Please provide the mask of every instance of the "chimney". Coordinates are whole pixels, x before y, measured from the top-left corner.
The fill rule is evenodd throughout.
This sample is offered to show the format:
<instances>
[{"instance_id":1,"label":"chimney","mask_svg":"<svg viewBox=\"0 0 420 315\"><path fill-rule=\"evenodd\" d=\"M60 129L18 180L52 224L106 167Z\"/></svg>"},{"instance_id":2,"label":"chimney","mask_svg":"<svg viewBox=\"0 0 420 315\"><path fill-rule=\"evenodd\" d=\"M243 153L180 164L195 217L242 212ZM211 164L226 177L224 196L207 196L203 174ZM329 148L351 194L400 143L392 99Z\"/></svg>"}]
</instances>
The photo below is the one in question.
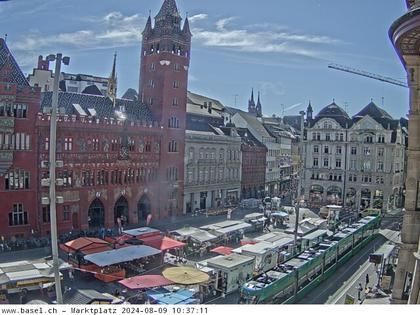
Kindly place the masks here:
<instances>
[{"instance_id":1,"label":"chimney","mask_svg":"<svg viewBox=\"0 0 420 315\"><path fill-rule=\"evenodd\" d=\"M208 113L210 113L211 115L212 111L212 102L209 102L208 105Z\"/></svg>"},{"instance_id":2,"label":"chimney","mask_svg":"<svg viewBox=\"0 0 420 315\"><path fill-rule=\"evenodd\" d=\"M47 70L48 72L49 68L49 60L48 62L47 58L44 60L42 55L41 54L38 58L38 65L37 69L40 70Z\"/></svg>"}]
</instances>

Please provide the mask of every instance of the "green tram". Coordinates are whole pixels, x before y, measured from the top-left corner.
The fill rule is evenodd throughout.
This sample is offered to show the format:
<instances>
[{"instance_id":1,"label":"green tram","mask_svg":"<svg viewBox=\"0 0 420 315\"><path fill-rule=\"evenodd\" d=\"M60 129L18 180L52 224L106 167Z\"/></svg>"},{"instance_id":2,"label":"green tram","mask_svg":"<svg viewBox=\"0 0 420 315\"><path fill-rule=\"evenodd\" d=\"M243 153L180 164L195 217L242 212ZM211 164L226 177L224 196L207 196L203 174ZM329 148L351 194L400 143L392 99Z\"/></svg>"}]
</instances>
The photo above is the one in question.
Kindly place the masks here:
<instances>
[{"instance_id":1,"label":"green tram","mask_svg":"<svg viewBox=\"0 0 420 315\"><path fill-rule=\"evenodd\" d=\"M380 216L368 216L364 218L331 236L295 257L254 278L246 283L241 288L241 302L248 304L289 304L297 302L301 299L324 280L333 274L336 269L346 262L365 245L375 237L378 232L381 220Z\"/></svg>"}]
</instances>

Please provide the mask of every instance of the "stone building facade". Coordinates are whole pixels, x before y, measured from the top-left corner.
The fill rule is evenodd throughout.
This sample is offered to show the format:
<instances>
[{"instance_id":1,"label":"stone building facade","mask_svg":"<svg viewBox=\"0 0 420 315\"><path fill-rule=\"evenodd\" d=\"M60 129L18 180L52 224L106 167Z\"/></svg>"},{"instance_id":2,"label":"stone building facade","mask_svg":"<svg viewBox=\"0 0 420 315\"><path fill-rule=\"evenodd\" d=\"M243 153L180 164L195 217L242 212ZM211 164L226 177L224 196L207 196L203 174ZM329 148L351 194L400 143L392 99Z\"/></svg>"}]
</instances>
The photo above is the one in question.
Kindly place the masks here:
<instances>
[{"instance_id":1,"label":"stone building facade","mask_svg":"<svg viewBox=\"0 0 420 315\"><path fill-rule=\"evenodd\" d=\"M313 207L329 204L337 204L356 209L362 209L371 207L376 208L388 209L402 206L402 199L405 177L404 171L405 165L407 129L401 126L407 123L404 119L396 120L372 102L351 119L344 110L335 103L330 104L320 111L318 115L312 119L309 113L308 118L304 143L304 174L303 183L305 198Z\"/></svg>"},{"instance_id":2,"label":"stone building facade","mask_svg":"<svg viewBox=\"0 0 420 315\"><path fill-rule=\"evenodd\" d=\"M152 214L153 220L179 214L183 212L184 164L187 91L191 36L187 19L181 29L181 18L174 0L165 0L156 18L154 28L149 16L144 32L141 52L140 87L139 99L132 101L82 93L59 92L59 116L57 126L57 160L63 161L63 167L57 168L57 178L62 179L63 185L57 188L57 195L63 197L63 203L57 206L58 225L59 233L77 229L113 228L117 217L123 217L128 224L144 223L148 214ZM49 191L40 184L48 177L49 124L52 92L40 93L40 87L31 87L8 49L4 40L0 38L0 201L0 213L9 219L0 222L0 235L5 237L49 234L49 206L41 204L42 197L46 197Z\"/></svg>"},{"instance_id":3,"label":"stone building facade","mask_svg":"<svg viewBox=\"0 0 420 315\"><path fill-rule=\"evenodd\" d=\"M420 85L420 53L419 49L420 39L420 1L416 0L406 0L408 12L394 22L390 29L389 33L391 40L402 63L407 73L407 81L409 88L410 95L409 104L409 124L408 157L406 189L405 211L401 233L401 241L395 278L392 297L394 303L399 303L420 304L420 144L420 97L419 93Z\"/></svg>"},{"instance_id":4,"label":"stone building facade","mask_svg":"<svg viewBox=\"0 0 420 315\"><path fill-rule=\"evenodd\" d=\"M204 131L186 130L185 170L184 212L189 213L194 210L201 209L213 208L225 205L234 204L239 201L241 189L241 138L236 134L226 129L224 133L220 128L209 126L209 131Z\"/></svg>"}]
</instances>

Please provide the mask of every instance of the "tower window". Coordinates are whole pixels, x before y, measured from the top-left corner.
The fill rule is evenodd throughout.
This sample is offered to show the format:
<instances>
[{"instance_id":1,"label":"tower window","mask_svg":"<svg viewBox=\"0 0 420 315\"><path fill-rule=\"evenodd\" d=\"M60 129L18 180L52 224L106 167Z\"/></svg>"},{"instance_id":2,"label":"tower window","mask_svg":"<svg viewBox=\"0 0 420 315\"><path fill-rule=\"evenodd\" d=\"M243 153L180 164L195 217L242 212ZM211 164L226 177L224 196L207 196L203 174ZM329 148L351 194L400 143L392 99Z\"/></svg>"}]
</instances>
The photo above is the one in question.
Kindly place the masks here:
<instances>
[{"instance_id":1,"label":"tower window","mask_svg":"<svg viewBox=\"0 0 420 315\"><path fill-rule=\"evenodd\" d=\"M171 128L179 128L179 119L178 119L175 117L171 117L168 121L168 127Z\"/></svg>"},{"instance_id":2,"label":"tower window","mask_svg":"<svg viewBox=\"0 0 420 315\"><path fill-rule=\"evenodd\" d=\"M178 98L176 97L174 97L172 101L172 106L178 106Z\"/></svg>"},{"instance_id":3,"label":"tower window","mask_svg":"<svg viewBox=\"0 0 420 315\"><path fill-rule=\"evenodd\" d=\"M180 64L176 63L174 65L174 70L178 72L179 70L180 72L181 66L180 68Z\"/></svg>"},{"instance_id":4,"label":"tower window","mask_svg":"<svg viewBox=\"0 0 420 315\"><path fill-rule=\"evenodd\" d=\"M155 63L151 63L149 66L149 70L151 71L155 71L155 66L156 68Z\"/></svg>"},{"instance_id":5,"label":"tower window","mask_svg":"<svg viewBox=\"0 0 420 315\"><path fill-rule=\"evenodd\" d=\"M173 140L169 142L169 146L168 151L174 153L174 152L178 152L178 148L177 143L175 140Z\"/></svg>"},{"instance_id":6,"label":"tower window","mask_svg":"<svg viewBox=\"0 0 420 315\"><path fill-rule=\"evenodd\" d=\"M150 88L154 88L155 86L155 81L151 79L152 80L149 80L148 84Z\"/></svg>"},{"instance_id":7,"label":"tower window","mask_svg":"<svg viewBox=\"0 0 420 315\"><path fill-rule=\"evenodd\" d=\"M174 80L176 81L173 81L173 88L179 88L180 86L180 82L178 80Z\"/></svg>"}]
</instances>

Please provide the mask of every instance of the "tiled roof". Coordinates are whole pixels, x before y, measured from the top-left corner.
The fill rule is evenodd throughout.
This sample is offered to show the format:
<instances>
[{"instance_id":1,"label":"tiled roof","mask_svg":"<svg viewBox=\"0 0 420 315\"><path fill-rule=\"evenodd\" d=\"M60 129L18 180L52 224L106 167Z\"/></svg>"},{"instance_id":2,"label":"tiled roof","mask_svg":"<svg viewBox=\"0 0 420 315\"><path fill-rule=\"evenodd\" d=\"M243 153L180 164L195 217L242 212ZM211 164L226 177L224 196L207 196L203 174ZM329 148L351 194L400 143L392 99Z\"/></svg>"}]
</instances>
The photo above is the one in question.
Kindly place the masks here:
<instances>
[{"instance_id":1,"label":"tiled roof","mask_svg":"<svg viewBox=\"0 0 420 315\"><path fill-rule=\"evenodd\" d=\"M260 136L265 137L272 137L270 133L267 131L263 125L256 117L241 111L238 111L236 114L241 116L246 122L249 126L253 128L256 132L258 132Z\"/></svg>"},{"instance_id":2,"label":"tiled roof","mask_svg":"<svg viewBox=\"0 0 420 315\"><path fill-rule=\"evenodd\" d=\"M97 301L106 302L112 302L113 299L102 294L101 293L94 290L87 289L81 290L83 289L73 289L71 290L66 292L63 296L63 301L65 304L78 305L83 305L90 304L93 302L99 302Z\"/></svg>"},{"instance_id":3,"label":"tiled roof","mask_svg":"<svg viewBox=\"0 0 420 315\"><path fill-rule=\"evenodd\" d=\"M212 108L218 110L222 110L224 107L224 105L219 101L215 99L211 98L188 91L187 98L188 96L188 103L190 103L204 106L204 102L205 103L209 104L211 101L212 107Z\"/></svg>"},{"instance_id":4,"label":"tiled roof","mask_svg":"<svg viewBox=\"0 0 420 315\"><path fill-rule=\"evenodd\" d=\"M10 51L4 39L0 38L0 81L7 83L15 84L19 86L29 86L28 82Z\"/></svg>"},{"instance_id":5,"label":"tiled roof","mask_svg":"<svg viewBox=\"0 0 420 315\"><path fill-rule=\"evenodd\" d=\"M82 109L89 115L88 109L95 109L97 118L115 118L115 111L120 109L120 107L124 107L128 120L151 122L153 121L153 117L152 113L147 105L134 101L121 99L117 99L114 108L112 100L108 97L68 92L60 92L59 95L58 107L65 108L65 115L78 115L77 111L72 104L79 104ZM43 92L41 99L41 112L44 107L51 107L52 101L52 92Z\"/></svg>"},{"instance_id":6,"label":"tiled roof","mask_svg":"<svg viewBox=\"0 0 420 315\"><path fill-rule=\"evenodd\" d=\"M138 94L136 90L132 88L130 88L123 94L122 99L126 99L134 101L138 100Z\"/></svg>"},{"instance_id":7,"label":"tiled roof","mask_svg":"<svg viewBox=\"0 0 420 315\"><path fill-rule=\"evenodd\" d=\"M265 146L253 136L251 132L246 128L236 128L237 133L239 134L242 140L243 144L245 144L249 146L256 146L260 147L265 148Z\"/></svg>"},{"instance_id":8,"label":"tiled roof","mask_svg":"<svg viewBox=\"0 0 420 315\"><path fill-rule=\"evenodd\" d=\"M96 85L88 85L82 92L82 94L86 94L93 95L101 96L103 95L102 93Z\"/></svg>"},{"instance_id":9,"label":"tiled roof","mask_svg":"<svg viewBox=\"0 0 420 315\"><path fill-rule=\"evenodd\" d=\"M364 116L368 115L373 118L380 118L380 119L384 118L389 119L393 119L386 111L376 105L375 103L371 102L358 113L355 116L355 117L360 116Z\"/></svg>"}]
</instances>

